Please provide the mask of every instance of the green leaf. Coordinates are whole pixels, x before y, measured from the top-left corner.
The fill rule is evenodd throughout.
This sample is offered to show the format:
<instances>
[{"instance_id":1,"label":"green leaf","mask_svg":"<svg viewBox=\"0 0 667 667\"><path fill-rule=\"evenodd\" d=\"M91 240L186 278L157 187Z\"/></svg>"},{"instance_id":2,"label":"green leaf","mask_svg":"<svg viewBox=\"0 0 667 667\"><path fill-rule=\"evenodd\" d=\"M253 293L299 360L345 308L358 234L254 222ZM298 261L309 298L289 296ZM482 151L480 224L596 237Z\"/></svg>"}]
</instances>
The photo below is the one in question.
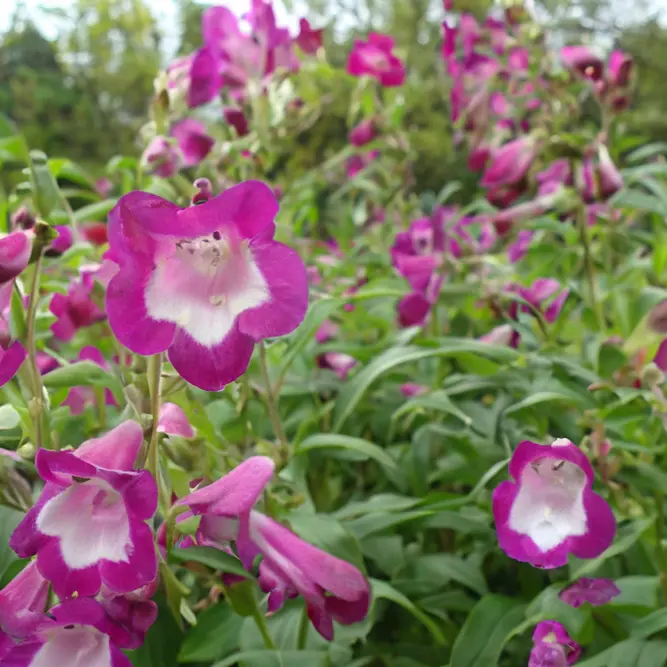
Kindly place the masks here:
<instances>
[{"instance_id":1,"label":"green leaf","mask_svg":"<svg viewBox=\"0 0 667 667\"><path fill-rule=\"evenodd\" d=\"M214 663L213 667L231 667L238 664L242 664L246 667L251 667L256 664L261 664L262 667L326 667L329 663L328 653L321 651L306 651L286 650L282 651L256 650L237 653L220 662Z\"/></svg>"},{"instance_id":2,"label":"green leaf","mask_svg":"<svg viewBox=\"0 0 667 667\"><path fill-rule=\"evenodd\" d=\"M9 566L19 558L9 546L9 540L11 535L18 524L23 518L24 514L8 508L0 506L0 579Z\"/></svg>"},{"instance_id":3,"label":"green leaf","mask_svg":"<svg viewBox=\"0 0 667 667\"><path fill-rule=\"evenodd\" d=\"M468 616L455 642L452 653L450 667L495 667L498 663L503 648L509 635L515 627L521 624L524 619L525 606L517 600L497 595L490 595L481 599Z\"/></svg>"},{"instance_id":4,"label":"green leaf","mask_svg":"<svg viewBox=\"0 0 667 667\"><path fill-rule=\"evenodd\" d=\"M103 201L94 203L80 208L74 212L74 219L78 222L100 222L105 220L107 215L116 204L118 200L116 199L108 199Z\"/></svg>"},{"instance_id":5,"label":"green leaf","mask_svg":"<svg viewBox=\"0 0 667 667\"><path fill-rule=\"evenodd\" d=\"M238 636L244 620L235 614L227 602L220 602L197 616L197 625L188 630L181 645L179 655L179 662L207 662L225 658L238 648Z\"/></svg>"},{"instance_id":6,"label":"green leaf","mask_svg":"<svg viewBox=\"0 0 667 667\"><path fill-rule=\"evenodd\" d=\"M446 584L450 581L455 581L469 588L482 596L488 593L488 589L481 571L478 565L470 561L466 561L456 554L426 554L415 559L411 564L411 568L421 580L431 581L435 587Z\"/></svg>"},{"instance_id":7,"label":"green leaf","mask_svg":"<svg viewBox=\"0 0 667 667\"><path fill-rule=\"evenodd\" d=\"M630 637L643 638L648 638L666 629L667 629L667 608L659 609L639 620L632 628L630 632Z\"/></svg>"},{"instance_id":8,"label":"green leaf","mask_svg":"<svg viewBox=\"0 0 667 667\"><path fill-rule=\"evenodd\" d=\"M312 435L301 441L295 449L295 454L301 454L309 451L318 449L331 450L341 449L359 454L359 460L366 460L371 459L386 467L395 468L396 464L389 454L377 445L366 440L360 438L338 434L326 434L322 433Z\"/></svg>"},{"instance_id":9,"label":"green leaf","mask_svg":"<svg viewBox=\"0 0 667 667\"><path fill-rule=\"evenodd\" d=\"M56 206L59 202L61 197L57 183L48 165L45 155L39 151L31 151L30 155L31 161L30 166L31 178L33 186L33 200L39 214L42 218L46 218Z\"/></svg>"},{"instance_id":10,"label":"green leaf","mask_svg":"<svg viewBox=\"0 0 667 667\"><path fill-rule=\"evenodd\" d=\"M569 405L576 405L576 400L573 396L550 391L544 391L532 394L511 406L504 411L506 415L513 414L527 408L548 403L555 403L553 402L565 403Z\"/></svg>"},{"instance_id":11,"label":"green leaf","mask_svg":"<svg viewBox=\"0 0 667 667\"><path fill-rule=\"evenodd\" d=\"M402 593L396 590L387 582L375 579L370 579L374 599L382 598L398 604L411 614L426 627L436 642L441 645L446 644L446 640L437 623L418 607Z\"/></svg>"},{"instance_id":12,"label":"green leaf","mask_svg":"<svg viewBox=\"0 0 667 667\"><path fill-rule=\"evenodd\" d=\"M391 348L376 358L350 381L345 384L339 395L334 408L334 431L339 431L352 413L366 392L375 381L398 366L431 358L448 357L455 357L459 354L466 353L478 354L502 362L510 362L519 359L519 355L514 349L491 345L468 339L462 339L450 338L442 345L432 348L424 348L416 346L410 346Z\"/></svg>"},{"instance_id":13,"label":"green leaf","mask_svg":"<svg viewBox=\"0 0 667 667\"><path fill-rule=\"evenodd\" d=\"M170 558L179 562L197 562L218 571L237 575L249 579L253 576L245 570L239 560L233 556L212 547L200 546L194 546L182 549L176 548L170 552Z\"/></svg>"},{"instance_id":14,"label":"green leaf","mask_svg":"<svg viewBox=\"0 0 667 667\"><path fill-rule=\"evenodd\" d=\"M78 386L87 386L102 387L111 389L117 399L122 399L123 393L122 385L118 379L93 362L89 361L80 361L56 369L43 376L44 386L50 389L70 388Z\"/></svg>"},{"instance_id":15,"label":"green leaf","mask_svg":"<svg viewBox=\"0 0 667 667\"><path fill-rule=\"evenodd\" d=\"M472 419L458 408L451 400L445 391L437 391L432 393L415 397L405 402L401 407L396 410L392 416L392 420L397 420L406 414L417 411L424 411L429 410L446 414L450 414L456 417L466 425L472 424Z\"/></svg>"},{"instance_id":16,"label":"green leaf","mask_svg":"<svg viewBox=\"0 0 667 667\"><path fill-rule=\"evenodd\" d=\"M664 667L667 662L667 642L661 641L648 642L632 638L617 644L592 658L577 663L577 667Z\"/></svg>"}]
</instances>

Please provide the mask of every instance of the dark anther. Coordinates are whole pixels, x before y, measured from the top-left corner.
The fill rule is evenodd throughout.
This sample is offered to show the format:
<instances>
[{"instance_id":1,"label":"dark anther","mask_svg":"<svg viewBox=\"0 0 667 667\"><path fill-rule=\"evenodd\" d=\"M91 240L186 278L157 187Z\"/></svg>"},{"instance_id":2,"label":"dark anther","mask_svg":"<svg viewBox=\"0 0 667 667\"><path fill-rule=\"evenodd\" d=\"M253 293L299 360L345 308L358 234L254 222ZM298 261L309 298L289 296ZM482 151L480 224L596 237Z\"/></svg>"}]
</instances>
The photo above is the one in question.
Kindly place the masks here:
<instances>
[{"instance_id":1,"label":"dark anther","mask_svg":"<svg viewBox=\"0 0 667 667\"><path fill-rule=\"evenodd\" d=\"M64 629L67 630L71 630L75 628L75 626L74 624L71 624L64 626Z\"/></svg>"},{"instance_id":2,"label":"dark anther","mask_svg":"<svg viewBox=\"0 0 667 667\"><path fill-rule=\"evenodd\" d=\"M556 471L561 469L565 463L565 460L563 460L553 466L553 471Z\"/></svg>"},{"instance_id":3,"label":"dark anther","mask_svg":"<svg viewBox=\"0 0 667 667\"><path fill-rule=\"evenodd\" d=\"M214 231L212 235L215 240L220 240L221 238L221 233L218 231Z\"/></svg>"}]
</instances>

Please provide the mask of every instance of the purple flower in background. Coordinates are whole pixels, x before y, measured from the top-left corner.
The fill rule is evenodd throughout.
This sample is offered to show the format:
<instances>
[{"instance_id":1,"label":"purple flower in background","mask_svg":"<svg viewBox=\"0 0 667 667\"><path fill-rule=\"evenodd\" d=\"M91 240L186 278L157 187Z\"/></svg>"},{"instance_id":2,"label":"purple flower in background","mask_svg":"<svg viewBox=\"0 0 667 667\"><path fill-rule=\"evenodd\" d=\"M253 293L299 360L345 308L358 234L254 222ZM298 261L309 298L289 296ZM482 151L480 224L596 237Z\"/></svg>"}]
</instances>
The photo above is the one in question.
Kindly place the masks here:
<instances>
[{"instance_id":1,"label":"purple flower in background","mask_svg":"<svg viewBox=\"0 0 667 667\"><path fill-rule=\"evenodd\" d=\"M294 41L304 54L315 54L322 46L324 29L313 29L306 18L301 18L299 24L299 33Z\"/></svg>"},{"instance_id":2,"label":"purple flower in background","mask_svg":"<svg viewBox=\"0 0 667 667\"><path fill-rule=\"evenodd\" d=\"M620 50L616 50L609 56L608 69L608 82L610 86L623 88L628 86L630 82L633 66L633 58L628 54Z\"/></svg>"},{"instance_id":3,"label":"purple flower in background","mask_svg":"<svg viewBox=\"0 0 667 667\"><path fill-rule=\"evenodd\" d=\"M348 354L337 352L327 352L317 356L316 361L318 367L331 370L342 380L346 379L349 373L357 364L357 360Z\"/></svg>"},{"instance_id":4,"label":"purple flower in background","mask_svg":"<svg viewBox=\"0 0 667 667\"><path fill-rule=\"evenodd\" d=\"M598 147L598 155L599 163L598 172L600 193L603 199L607 199L612 196L622 188L624 183L622 176L614 164L605 145L601 144Z\"/></svg>"},{"instance_id":5,"label":"purple flower in background","mask_svg":"<svg viewBox=\"0 0 667 667\"><path fill-rule=\"evenodd\" d=\"M598 56L594 50L586 46L566 46L561 49L560 54L561 60L565 67L576 71L584 77L593 81L597 81L602 78L604 70L604 65L602 59Z\"/></svg>"},{"instance_id":6,"label":"purple flower in background","mask_svg":"<svg viewBox=\"0 0 667 667\"><path fill-rule=\"evenodd\" d=\"M59 598L97 595L103 582L112 591L120 593L133 591L154 580L157 574L157 563L152 532L146 521L154 515L157 505L157 486L149 471L134 472L134 464L142 443L143 431L137 422L126 421L100 438L87 441L75 451L38 450L35 461L38 473L46 483L37 503L27 514L12 534L9 545L22 559L37 555L37 565L41 574L50 582Z\"/></svg>"},{"instance_id":7,"label":"purple flower in background","mask_svg":"<svg viewBox=\"0 0 667 667\"><path fill-rule=\"evenodd\" d=\"M77 386L70 389L66 398L62 404L70 407L71 414L75 416L82 414L88 404L94 404L96 399L95 391L92 387L86 386ZM81 349L78 359L80 361L90 361L103 369L108 370L109 366L104 357L99 349L93 346L87 346ZM104 401L106 405L113 406L118 405L110 389L104 389Z\"/></svg>"},{"instance_id":8,"label":"purple flower in background","mask_svg":"<svg viewBox=\"0 0 667 667\"><path fill-rule=\"evenodd\" d=\"M9 646L5 655L1 656L2 664L11 667L131 667L131 662L122 652L121 648L134 648L131 637L127 631L113 622L100 602L90 598L66 599L49 611L49 616L44 616L40 624L30 636L18 644Z\"/></svg>"},{"instance_id":9,"label":"purple flower in background","mask_svg":"<svg viewBox=\"0 0 667 667\"><path fill-rule=\"evenodd\" d=\"M218 95L222 84L218 63L212 52L206 48L202 48L187 56L176 59L167 69L168 83L168 88L179 96L183 97L190 108L194 108L210 102Z\"/></svg>"},{"instance_id":10,"label":"purple flower in background","mask_svg":"<svg viewBox=\"0 0 667 667\"><path fill-rule=\"evenodd\" d=\"M145 150L141 158L141 162L149 172L163 178L169 178L175 175L179 170L182 164L182 155L176 143L163 136L155 136Z\"/></svg>"},{"instance_id":11,"label":"purple flower in background","mask_svg":"<svg viewBox=\"0 0 667 667\"><path fill-rule=\"evenodd\" d=\"M73 232L71 226L67 225L63 225L52 228L57 232L57 236L51 243L49 249L54 254L60 255L69 249L73 244Z\"/></svg>"},{"instance_id":12,"label":"purple flower in background","mask_svg":"<svg viewBox=\"0 0 667 667\"><path fill-rule=\"evenodd\" d=\"M615 532L615 520L612 510L604 499L592 491L594 475L591 465L583 452L569 440L559 438L550 446L523 440L514 452L508 469L514 481L504 481L495 490L493 496L493 510L500 547L513 559L548 569L566 565L569 552L580 558L596 558L611 545Z\"/></svg>"},{"instance_id":13,"label":"purple flower in background","mask_svg":"<svg viewBox=\"0 0 667 667\"><path fill-rule=\"evenodd\" d=\"M193 118L185 118L173 126L171 130L171 134L176 140L179 148L183 157L183 166L188 167L193 166L200 163L210 152L215 142L214 139L207 134L205 126L199 121Z\"/></svg>"},{"instance_id":14,"label":"purple flower in background","mask_svg":"<svg viewBox=\"0 0 667 667\"><path fill-rule=\"evenodd\" d=\"M91 325L104 319L105 315L104 311L96 305L91 296L94 283L93 275L85 273L80 279L71 283L66 295L56 294L52 297L49 307L50 312L58 318L51 326L51 330L56 338L63 341L70 341L79 329Z\"/></svg>"},{"instance_id":15,"label":"purple flower in background","mask_svg":"<svg viewBox=\"0 0 667 667\"><path fill-rule=\"evenodd\" d=\"M403 396L407 398L418 396L428 392L429 388L423 385L408 382L401 385L400 390Z\"/></svg>"},{"instance_id":16,"label":"purple flower in background","mask_svg":"<svg viewBox=\"0 0 667 667\"><path fill-rule=\"evenodd\" d=\"M338 333L340 329L339 325L327 319L322 322L322 323L315 333L315 339L319 344L324 343L334 338Z\"/></svg>"},{"instance_id":17,"label":"purple flower in background","mask_svg":"<svg viewBox=\"0 0 667 667\"><path fill-rule=\"evenodd\" d=\"M32 250L32 234L21 231L16 231L7 235L0 237L0 287L12 282L17 277L18 277L27 266L29 262Z\"/></svg>"},{"instance_id":18,"label":"purple flower in background","mask_svg":"<svg viewBox=\"0 0 667 667\"><path fill-rule=\"evenodd\" d=\"M262 555L259 582L264 591L269 593L268 612L276 612L293 590L305 598L308 617L315 628L326 640L333 640L334 633L333 620L345 625L362 622L368 613L370 602L370 586L363 574L353 565L337 558L307 543L289 530L271 519L255 511L251 511L247 524L242 522L237 545L243 561L248 568L258 553Z\"/></svg>"},{"instance_id":19,"label":"purple flower in background","mask_svg":"<svg viewBox=\"0 0 667 667\"><path fill-rule=\"evenodd\" d=\"M36 562L31 562L0 591L0 635L2 631L12 637L20 638L31 633L43 619L43 615L47 604L49 588L49 583L39 572Z\"/></svg>"},{"instance_id":20,"label":"purple flower in background","mask_svg":"<svg viewBox=\"0 0 667 667\"><path fill-rule=\"evenodd\" d=\"M406 75L405 68L401 60L393 54L394 42L392 37L377 33L369 33L367 41L356 40L347 62L347 72L352 75L359 76L368 75L378 80L380 84L386 87L402 86Z\"/></svg>"},{"instance_id":21,"label":"purple flower in background","mask_svg":"<svg viewBox=\"0 0 667 667\"><path fill-rule=\"evenodd\" d=\"M533 635L533 641L536 646L548 646L561 648L566 659L565 664L570 665L575 664L581 655L582 647L570 637L564 626L558 622L554 621L541 621L535 628ZM540 665L539 662L534 664Z\"/></svg>"},{"instance_id":22,"label":"purple flower in background","mask_svg":"<svg viewBox=\"0 0 667 667\"><path fill-rule=\"evenodd\" d=\"M18 340L13 341L10 333L8 321L9 321L11 297L15 280L11 279L6 283L0 286L0 387L10 381L18 371L23 362L26 358L27 354L23 346Z\"/></svg>"},{"instance_id":23,"label":"purple flower in background","mask_svg":"<svg viewBox=\"0 0 667 667\"><path fill-rule=\"evenodd\" d=\"M223 108L224 119L227 123L234 128L238 136L242 137L247 135L249 131L248 121L244 111L240 108L227 106Z\"/></svg>"},{"instance_id":24,"label":"purple flower in background","mask_svg":"<svg viewBox=\"0 0 667 667\"><path fill-rule=\"evenodd\" d=\"M560 287L559 283L552 279L536 279L528 288L514 284L510 285L506 288L507 292L516 294L531 305L538 311L542 311L547 322L551 323L555 322L559 315L569 294L569 289L563 289L556 295ZM518 302L513 302L510 307L509 313L513 320L517 318L519 306ZM530 313L531 309L526 305L521 305L521 311ZM555 295L554 299L547 306L546 303Z\"/></svg>"},{"instance_id":25,"label":"purple flower in background","mask_svg":"<svg viewBox=\"0 0 667 667\"><path fill-rule=\"evenodd\" d=\"M545 642L541 642L534 644L529 657L528 667L567 667L568 664L565 650L560 644Z\"/></svg>"},{"instance_id":26,"label":"purple flower in background","mask_svg":"<svg viewBox=\"0 0 667 667\"><path fill-rule=\"evenodd\" d=\"M169 360L181 376L192 384L208 391L218 391L246 371L256 341L289 333L301 323L307 309L308 281L304 264L296 251L273 240L278 204L270 188L258 181L249 181L233 187L200 205L183 209L155 195L136 191L122 197L109 216L110 247L120 268L109 284L106 297L107 312L112 330L121 343L133 351L145 355L168 351Z\"/></svg>"},{"instance_id":27,"label":"purple flower in background","mask_svg":"<svg viewBox=\"0 0 667 667\"><path fill-rule=\"evenodd\" d=\"M580 578L570 586L564 589L559 595L560 599L576 609L586 603L596 606L601 606L607 604L614 598L619 595L621 591L613 581L609 579L599 578Z\"/></svg>"},{"instance_id":28,"label":"purple flower in background","mask_svg":"<svg viewBox=\"0 0 667 667\"><path fill-rule=\"evenodd\" d=\"M114 623L128 632L129 638L126 643L128 649L135 649L141 647L144 643L146 633L157 619L158 611L157 604L149 599L157 589L158 578L151 583L137 590L126 594L118 595L103 587L101 592L100 601L105 611Z\"/></svg>"},{"instance_id":29,"label":"purple flower in background","mask_svg":"<svg viewBox=\"0 0 667 667\"><path fill-rule=\"evenodd\" d=\"M160 408L157 431L170 435L178 436L186 438L192 438L195 434L194 430L182 408L174 403L164 402Z\"/></svg>"},{"instance_id":30,"label":"purple flower in background","mask_svg":"<svg viewBox=\"0 0 667 667\"><path fill-rule=\"evenodd\" d=\"M111 193L113 189L113 183L108 177L102 177L95 180L94 186L97 193L103 198L108 198Z\"/></svg>"},{"instance_id":31,"label":"purple flower in background","mask_svg":"<svg viewBox=\"0 0 667 667\"><path fill-rule=\"evenodd\" d=\"M377 136L377 128L373 119L368 119L363 121L350 131L349 136L349 140L352 145L359 147L371 142Z\"/></svg>"},{"instance_id":32,"label":"purple flower in background","mask_svg":"<svg viewBox=\"0 0 667 667\"><path fill-rule=\"evenodd\" d=\"M525 136L507 143L493 152L490 163L485 170L481 183L484 188L491 188L513 185L521 181L530 167L536 155L536 143L534 138L530 136Z\"/></svg>"},{"instance_id":33,"label":"purple flower in background","mask_svg":"<svg viewBox=\"0 0 667 667\"><path fill-rule=\"evenodd\" d=\"M516 263L522 259L526 254L534 236L534 232L530 230L521 230L517 236L516 240L507 247L507 254L508 260L512 263Z\"/></svg>"}]
</instances>

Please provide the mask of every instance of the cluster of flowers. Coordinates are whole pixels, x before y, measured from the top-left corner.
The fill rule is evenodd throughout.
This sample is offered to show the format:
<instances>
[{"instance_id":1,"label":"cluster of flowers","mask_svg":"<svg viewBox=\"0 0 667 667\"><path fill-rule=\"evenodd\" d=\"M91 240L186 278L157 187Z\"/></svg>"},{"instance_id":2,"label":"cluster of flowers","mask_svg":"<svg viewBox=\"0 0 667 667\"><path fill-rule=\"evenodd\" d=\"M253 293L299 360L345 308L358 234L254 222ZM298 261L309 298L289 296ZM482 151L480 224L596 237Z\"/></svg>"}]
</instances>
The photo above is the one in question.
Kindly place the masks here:
<instances>
[{"instance_id":1,"label":"cluster of flowers","mask_svg":"<svg viewBox=\"0 0 667 667\"><path fill-rule=\"evenodd\" d=\"M583 46L565 47L560 51L560 62L571 75L566 81L554 74L542 51L534 54L522 24L528 16L507 10L503 18L488 17L481 26L471 14L460 15L457 26L444 21L443 55L447 72L452 79L451 100L452 119L461 127L461 137L467 138L470 169L483 172L480 185L486 189L488 200L502 210L493 219L499 234L507 233L514 223L554 210L568 217L580 206L586 211L589 222L610 214L606 201L623 186L622 178L611 159L605 142L610 116L629 105L629 91L632 79L632 59L621 52L613 52L606 67L593 50ZM571 110L566 102L583 84L590 88L590 94L600 103L602 130L584 147L568 146L566 152L578 154L577 159L559 157L556 143L558 124L565 114L576 112L577 102ZM515 262L526 249L531 238L528 231L510 254ZM516 204L520 197L527 197L526 201Z\"/></svg>"}]
</instances>

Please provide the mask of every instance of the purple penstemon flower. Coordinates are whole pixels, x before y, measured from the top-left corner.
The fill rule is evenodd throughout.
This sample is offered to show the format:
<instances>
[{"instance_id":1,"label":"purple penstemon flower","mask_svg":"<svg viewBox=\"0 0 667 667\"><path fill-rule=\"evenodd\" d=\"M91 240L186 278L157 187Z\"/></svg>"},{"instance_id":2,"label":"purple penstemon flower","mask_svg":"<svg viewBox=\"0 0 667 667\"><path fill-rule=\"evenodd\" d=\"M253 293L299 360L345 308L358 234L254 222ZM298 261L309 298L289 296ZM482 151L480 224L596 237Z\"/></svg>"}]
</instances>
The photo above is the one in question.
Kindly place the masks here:
<instances>
[{"instance_id":1,"label":"purple penstemon flower","mask_svg":"<svg viewBox=\"0 0 667 667\"><path fill-rule=\"evenodd\" d=\"M214 145L215 141L207 132L204 124L194 118L185 118L174 124L171 130L171 134L176 140L182 155L183 161L183 166L188 167L199 164L209 153Z\"/></svg>"},{"instance_id":2,"label":"purple penstemon flower","mask_svg":"<svg viewBox=\"0 0 667 667\"><path fill-rule=\"evenodd\" d=\"M66 398L62 404L69 406L71 414L76 416L82 414L86 406L95 402L96 398L94 389L87 386L77 386L70 389ZM78 359L81 361L91 361L101 368L108 370L109 366L99 349L93 346L85 346L80 352ZM115 406L118 404L110 389L104 389L104 401L106 405ZM53 358L53 362L58 363Z\"/></svg>"},{"instance_id":3,"label":"purple penstemon flower","mask_svg":"<svg viewBox=\"0 0 667 667\"><path fill-rule=\"evenodd\" d=\"M529 661L529 667L563 667L576 663L582 653L582 647L570 637L564 626L560 622L546 620L538 623L534 630L533 637L534 646Z\"/></svg>"},{"instance_id":4,"label":"purple penstemon flower","mask_svg":"<svg viewBox=\"0 0 667 667\"><path fill-rule=\"evenodd\" d=\"M347 62L347 72L357 77L367 75L377 79L381 85L388 87L400 86L404 84L406 73L402 61L393 53L394 41L392 37L378 33L370 33L366 41L356 40Z\"/></svg>"},{"instance_id":5,"label":"purple penstemon flower","mask_svg":"<svg viewBox=\"0 0 667 667\"><path fill-rule=\"evenodd\" d=\"M97 594L103 582L110 590L120 593L132 591L154 580L157 573L157 563L152 532L146 521L155 514L157 503L157 486L149 471L134 471L134 464L143 439L142 429L136 422L126 421L100 438L87 441L75 451L53 451L41 449L37 452L35 463L40 476L46 483L37 502L14 531L9 544L22 559L37 555L37 565L41 574L50 581L56 594L63 599L74 595L89 596Z\"/></svg>"},{"instance_id":6,"label":"purple penstemon flower","mask_svg":"<svg viewBox=\"0 0 667 667\"><path fill-rule=\"evenodd\" d=\"M195 433L193 428L187 416L181 407L173 403L168 402L164 402L160 407L157 431L169 435L173 435L188 438L194 437Z\"/></svg>"},{"instance_id":7,"label":"purple penstemon flower","mask_svg":"<svg viewBox=\"0 0 667 667\"><path fill-rule=\"evenodd\" d=\"M587 603L593 606L601 606L607 604L622 592L612 580L603 578L580 578L560 593L559 598L571 606L577 608Z\"/></svg>"},{"instance_id":8,"label":"purple penstemon flower","mask_svg":"<svg viewBox=\"0 0 667 667\"><path fill-rule=\"evenodd\" d=\"M233 187L204 203L193 207L181 208L155 195L143 192L133 192L121 198L109 216L109 235L110 247L120 268L107 288L106 305L110 326L121 343L136 353L148 355L167 351L169 360L180 375L192 384L206 390L217 391L240 376L248 366L255 342L289 333L301 323L307 309L308 281L304 264L297 252L273 239L278 204L271 189L261 182L249 181Z\"/></svg>"},{"instance_id":9,"label":"purple penstemon flower","mask_svg":"<svg viewBox=\"0 0 667 667\"><path fill-rule=\"evenodd\" d=\"M94 599L81 597L64 601L49 611L49 616L45 615L33 633L22 641L14 645L5 646L5 654L0 656L3 665L15 667L131 667L131 662L123 653L121 649L134 647L131 636L125 629L115 623L105 610L102 604Z\"/></svg>"},{"instance_id":10,"label":"purple penstemon flower","mask_svg":"<svg viewBox=\"0 0 667 667\"><path fill-rule=\"evenodd\" d=\"M49 587L49 583L40 573L34 560L26 566L12 581L0 591L0 630L10 636L20 638L30 634L41 621L47 604Z\"/></svg>"},{"instance_id":11,"label":"purple penstemon flower","mask_svg":"<svg viewBox=\"0 0 667 667\"><path fill-rule=\"evenodd\" d=\"M71 282L66 295L60 294L54 294L49 305L49 311L58 318L51 326L51 331L57 339L64 341L70 341L79 329L97 323L105 318L105 313L94 301L91 295L95 280L92 274L84 272L80 279Z\"/></svg>"},{"instance_id":12,"label":"purple penstemon flower","mask_svg":"<svg viewBox=\"0 0 667 667\"><path fill-rule=\"evenodd\" d=\"M595 558L611 545L615 532L615 520L612 510L604 499L592 491L594 473L591 465L583 452L569 440L559 438L550 446L523 440L514 452L508 469L514 481L504 481L495 490L493 496L493 509L500 547L513 559L543 568L554 568L567 564L569 552L580 558Z\"/></svg>"}]
</instances>

